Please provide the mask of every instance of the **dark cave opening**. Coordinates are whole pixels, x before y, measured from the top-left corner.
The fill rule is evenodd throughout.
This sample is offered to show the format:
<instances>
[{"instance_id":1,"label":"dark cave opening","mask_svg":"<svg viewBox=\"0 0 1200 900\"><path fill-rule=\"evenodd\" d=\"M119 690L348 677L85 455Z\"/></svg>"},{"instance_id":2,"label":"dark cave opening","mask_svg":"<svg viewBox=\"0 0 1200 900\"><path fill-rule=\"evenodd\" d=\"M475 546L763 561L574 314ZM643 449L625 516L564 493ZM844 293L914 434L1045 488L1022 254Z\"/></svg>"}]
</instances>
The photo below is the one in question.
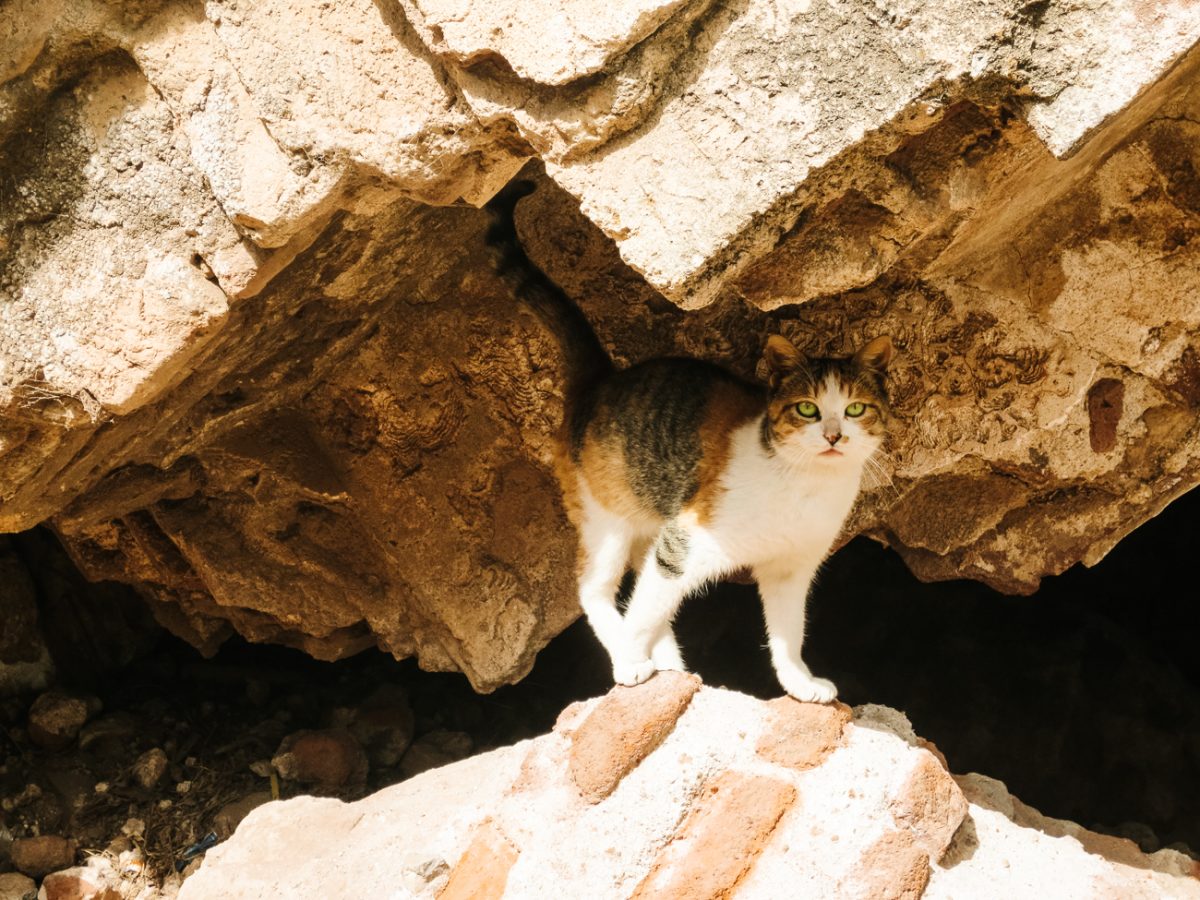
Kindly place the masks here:
<instances>
[{"instance_id":1,"label":"dark cave opening","mask_svg":"<svg viewBox=\"0 0 1200 900\"><path fill-rule=\"evenodd\" d=\"M1200 821L1192 800L1200 794L1200 656L1193 652L1200 611L1188 590L1193 550L1191 525L1200 513L1200 492L1192 492L1128 537L1099 565L1047 579L1034 597L1006 597L972 581L920 584L895 554L865 539L856 539L826 563L811 597L806 657L815 673L832 678L849 704L880 703L905 711L919 734L939 745L954 772L981 772L1004 781L1015 795L1046 814L1135 839L1148 852L1166 846L1200 848ZM336 663L321 663L293 650L230 640L212 660L164 633L134 661L82 683L60 666L65 685L99 696L104 711L74 749L52 752L31 745L25 724L32 695L0 702L0 799L10 800L6 826L15 836L30 829L68 833L87 846L103 846L132 816L146 821L146 852L161 870L207 831L222 806L270 789L262 768L288 734L379 715L378 697L404 699L393 721L422 749L372 763L367 781L325 791L348 799L397 782L427 767L546 732L565 705L611 688L609 662L584 621L579 621L547 646L524 681L488 695L475 695L464 676L421 672L416 664L371 651ZM688 663L708 683L768 698L781 694L769 663L760 608L753 586L721 585L685 603L676 626ZM158 789L140 788L131 777L134 758L157 746L167 752L169 776ZM283 784L283 796L314 791L312 786ZM194 785L188 794L176 793L179 782Z\"/></svg>"}]
</instances>

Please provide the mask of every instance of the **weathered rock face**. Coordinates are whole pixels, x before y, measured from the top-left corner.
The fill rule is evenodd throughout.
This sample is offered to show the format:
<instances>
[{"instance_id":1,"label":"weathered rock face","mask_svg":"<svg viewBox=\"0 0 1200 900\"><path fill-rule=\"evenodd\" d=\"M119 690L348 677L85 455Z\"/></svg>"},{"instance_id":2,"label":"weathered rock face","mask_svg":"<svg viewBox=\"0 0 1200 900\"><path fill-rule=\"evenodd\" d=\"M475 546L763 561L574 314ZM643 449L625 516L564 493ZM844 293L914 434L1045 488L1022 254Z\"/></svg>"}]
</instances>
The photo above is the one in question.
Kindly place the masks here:
<instances>
[{"instance_id":1,"label":"weathered rock face","mask_svg":"<svg viewBox=\"0 0 1200 900\"><path fill-rule=\"evenodd\" d=\"M229 841L213 850L179 893L183 900L281 895L314 896L399 892L399 896L455 898L569 896L677 898L815 896L860 897L1200 897L1195 861L1171 849L1143 855L1132 842L1091 833L1072 823L1044 818L985 776L951 777L933 746L917 739L902 714L881 706L821 706L782 699L766 703L732 692L700 687L695 677L664 672L645 684L569 707L551 734L421 775L353 804L305 797L265 805L252 812Z\"/></svg>"},{"instance_id":2,"label":"weathered rock face","mask_svg":"<svg viewBox=\"0 0 1200 900\"><path fill-rule=\"evenodd\" d=\"M898 419L888 455L852 526L894 546L922 578L972 577L1018 593L1078 561L1090 562L1197 481L1196 407L1200 404L1197 130L1200 9L1183 2L1036 7L1001 1L977 4L704 2L502 3L476 8L428 0L345 4L59 0L8 4L0 36L0 529L15 532L48 520L87 575L135 584L165 626L208 649L235 632L333 658L374 645L433 669L464 671L481 691L521 677L542 645L574 618L571 538L545 461L559 411L557 353L487 270L480 205L531 156L544 160L541 188L518 212L532 255L581 302L619 362L674 351L706 357L752 376L765 335L780 330L811 352L844 352L871 335L891 332L902 352L891 379Z\"/></svg>"}]
</instances>

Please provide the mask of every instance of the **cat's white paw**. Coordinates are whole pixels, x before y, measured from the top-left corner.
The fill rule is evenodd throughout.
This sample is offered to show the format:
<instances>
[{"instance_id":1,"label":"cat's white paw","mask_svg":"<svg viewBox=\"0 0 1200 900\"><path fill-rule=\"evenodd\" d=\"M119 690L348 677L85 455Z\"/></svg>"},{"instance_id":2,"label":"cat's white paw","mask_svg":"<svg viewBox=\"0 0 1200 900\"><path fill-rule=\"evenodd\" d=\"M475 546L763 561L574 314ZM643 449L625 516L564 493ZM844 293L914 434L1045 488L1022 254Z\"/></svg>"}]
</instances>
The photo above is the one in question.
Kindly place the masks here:
<instances>
[{"instance_id":1,"label":"cat's white paw","mask_svg":"<svg viewBox=\"0 0 1200 900\"><path fill-rule=\"evenodd\" d=\"M629 686L640 684L649 679L656 671L656 664L650 658L634 662L624 661L614 662L613 667L614 681L618 684Z\"/></svg>"},{"instance_id":2,"label":"cat's white paw","mask_svg":"<svg viewBox=\"0 0 1200 900\"><path fill-rule=\"evenodd\" d=\"M817 677L797 671L785 673L779 673L779 681L788 695L802 702L828 703L837 698L837 687L831 680Z\"/></svg>"}]
</instances>

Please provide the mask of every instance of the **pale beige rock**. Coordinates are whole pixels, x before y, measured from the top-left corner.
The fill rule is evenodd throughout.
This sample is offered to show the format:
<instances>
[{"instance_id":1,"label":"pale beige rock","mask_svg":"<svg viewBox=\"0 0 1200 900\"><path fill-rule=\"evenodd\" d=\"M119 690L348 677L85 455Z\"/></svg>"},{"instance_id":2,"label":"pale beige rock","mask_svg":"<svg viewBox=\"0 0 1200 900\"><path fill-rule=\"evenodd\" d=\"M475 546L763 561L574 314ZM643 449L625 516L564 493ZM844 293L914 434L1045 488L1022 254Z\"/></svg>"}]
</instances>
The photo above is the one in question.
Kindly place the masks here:
<instances>
[{"instance_id":1,"label":"pale beige rock","mask_svg":"<svg viewBox=\"0 0 1200 900\"><path fill-rule=\"evenodd\" d=\"M1081 896L1076 887L1102 888L1095 896L1200 897L1200 884L1178 865L1180 854L1129 855L1118 860L1087 853L1074 838L1055 838L988 809L991 796L1009 797L997 781L986 795L976 790L978 775L961 779L971 802L929 753L907 742L911 727L899 712L866 711L845 728L844 743L809 770L769 763L755 752L755 745L778 721L764 702L731 692L701 687L662 744L634 764L615 789L596 804L578 794L569 771L573 735L605 701L592 699L563 717L553 734L422 774L351 805L303 797L252 811L231 839L210 851L199 871L182 886L181 900L275 896L370 896L397 891L404 897L467 896L528 897L734 896L746 898L813 897L949 896ZM1019 801L1007 800L1010 816ZM941 864L935 858L951 845Z\"/></svg>"},{"instance_id":2,"label":"pale beige rock","mask_svg":"<svg viewBox=\"0 0 1200 900\"><path fill-rule=\"evenodd\" d=\"M957 79L970 69L974 48L1005 27L1003 2L974 4L970 16L916 4L901 17L867 7L810 3L783 6L766 0L754 0L740 13L725 11L708 20L699 44L705 49L695 71L682 66L650 125L627 140L592 157L549 166L551 176L580 200L583 212L616 240L625 260L659 290L689 308L710 303L722 281L768 250L802 211L792 196L813 172L899 114L936 82Z\"/></svg>"},{"instance_id":3,"label":"pale beige rock","mask_svg":"<svg viewBox=\"0 0 1200 900\"><path fill-rule=\"evenodd\" d=\"M445 0L316 2L14 2L0 16L0 529L51 521L86 574L137 585L166 626L208 652L234 632L334 659L373 645L430 669L464 671L481 691L521 678L541 646L574 619L572 543L548 463L561 403L557 351L513 309L510 291L488 274L481 214L421 204L481 203L531 155L579 202L546 182L518 213L533 257L580 300L620 363L671 352L704 356L751 378L765 334L780 330L814 353L841 353L884 330L896 337L894 438L850 529L892 544L922 578L975 577L1008 592L1031 592L1044 575L1100 559L1124 535L1196 483L1200 344L1196 340L1196 78L1200 7L1179 2L1078 4L770 3L649 2L458 5ZM686 306L710 305L683 317L657 290Z\"/></svg>"},{"instance_id":4,"label":"pale beige rock","mask_svg":"<svg viewBox=\"0 0 1200 900\"><path fill-rule=\"evenodd\" d=\"M586 0L560 0L556 3L538 4L508 0L484 3L473 0L405 0L404 6L425 42L433 51L463 65L499 56L518 77L549 85L562 85L597 73L649 35L691 0L618 0L600 5Z\"/></svg>"},{"instance_id":5,"label":"pale beige rock","mask_svg":"<svg viewBox=\"0 0 1200 900\"><path fill-rule=\"evenodd\" d=\"M1037 41L1030 47L1033 76L1030 87L1038 98L1030 102L1025 112L1033 128L1056 156L1075 151L1086 136L1120 110L1197 41L1198 20L1195 5L1187 0L1169 0L1155 3L1123 2L1051 4L1037 30L1050 39Z\"/></svg>"},{"instance_id":6,"label":"pale beige rock","mask_svg":"<svg viewBox=\"0 0 1200 900\"><path fill-rule=\"evenodd\" d=\"M970 803L968 818L940 865L936 865L925 896L929 900L968 896L1000 896L1029 899L1052 893L1067 900L1101 897L1126 898L1190 898L1200 896L1200 882L1195 861L1169 849L1148 855L1133 848L1114 856L1111 852L1089 852L1088 844L1104 846L1102 837L1074 824L1042 817L1011 796L1001 782L975 773L956 778ZM1018 818L1017 805L1027 812Z\"/></svg>"}]
</instances>

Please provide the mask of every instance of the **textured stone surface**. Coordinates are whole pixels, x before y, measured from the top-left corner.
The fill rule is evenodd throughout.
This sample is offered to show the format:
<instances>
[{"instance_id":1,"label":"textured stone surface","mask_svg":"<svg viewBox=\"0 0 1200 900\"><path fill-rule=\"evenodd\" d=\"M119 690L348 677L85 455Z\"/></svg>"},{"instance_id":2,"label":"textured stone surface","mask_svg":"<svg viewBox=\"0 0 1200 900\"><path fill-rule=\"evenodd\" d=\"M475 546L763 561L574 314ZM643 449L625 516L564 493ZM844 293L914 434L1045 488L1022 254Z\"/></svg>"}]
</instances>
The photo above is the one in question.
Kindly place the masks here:
<instances>
[{"instance_id":1,"label":"textured stone surface","mask_svg":"<svg viewBox=\"0 0 1200 900\"><path fill-rule=\"evenodd\" d=\"M504 895L508 873L517 858L517 851L498 829L490 822L485 822L480 825L466 850L450 873L445 887L438 893L439 900L497 900Z\"/></svg>"},{"instance_id":2,"label":"textured stone surface","mask_svg":"<svg viewBox=\"0 0 1200 900\"><path fill-rule=\"evenodd\" d=\"M27 723L31 739L40 746L49 750L61 750L74 742L81 729L92 713L87 700L57 691L50 691L39 696L30 707Z\"/></svg>"},{"instance_id":3,"label":"textured stone surface","mask_svg":"<svg viewBox=\"0 0 1200 900\"><path fill-rule=\"evenodd\" d=\"M612 792L627 773L658 747L670 732L700 686L699 677L673 672L666 672L643 685L616 689L601 702L572 734L570 760L571 777L583 796L593 803L602 800Z\"/></svg>"},{"instance_id":4,"label":"textured stone surface","mask_svg":"<svg viewBox=\"0 0 1200 900\"><path fill-rule=\"evenodd\" d=\"M50 523L87 576L135 585L163 625L209 653L233 633L335 659L373 645L434 670L461 670L484 692L523 676L537 651L577 615L571 589L573 548L547 462L560 410L558 356L487 270L479 205L531 156L545 161L540 191L521 205L520 223L534 257L580 301L619 362L670 352L704 356L752 377L765 334L781 330L809 353L841 352L885 330L902 350L893 372L896 433L851 527L894 546L924 579L975 577L1008 592L1031 592L1045 575L1101 558L1123 536L1197 482L1196 409L1200 402L1197 128L1200 7L1179 0L1077 4L812 2L451 3L447 0L312 2L16 0L0 14L0 531Z\"/></svg>"},{"instance_id":5,"label":"textured stone surface","mask_svg":"<svg viewBox=\"0 0 1200 900\"><path fill-rule=\"evenodd\" d=\"M850 708L841 703L829 704L800 703L789 697L782 697L769 702L769 724L760 737L756 747L758 754L776 764L802 769L811 768L819 764L831 752L842 744L845 727L852 717Z\"/></svg>"},{"instance_id":6,"label":"textured stone surface","mask_svg":"<svg viewBox=\"0 0 1200 900\"><path fill-rule=\"evenodd\" d=\"M54 835L44 835L36 837L21 838L12 842L11 857L13 865L18 871L39 879L51 872L71 865L75 859L76 847L74 843L60 836Z\"/></svg>"},{"instance_id":7,"label":"textured stone surface","mask_svg":"<svg viewBox=\"0 0 1200 900\"><path fill-rule=\"evenodd\" d=\"M740 694L701 687L660 746L631 760L618 786L598 803L579 795L571 773L573 739L606 703L627 689L567 709L551 734L432 771L349 805L307 797L266 804L248 815L232 839L209 851L201 869L182 886L181 900L275 896L373 896L402 888L405 896L569 897L850 897L860 898L1089 896L1143 896L1200 897L1191 859L1168 850L1147 857L1126 841L1115 851L1079 826L1042 819L1009 795L999 783L974 775L954 781L918 742L903 714L883 708L865 709L844 727L843 744L805 770L766 761L754 748L782 723L773 706Z\"/></svg>"},{"instance_id":8,"label":"textured stone surface","mask_svg":"<svg viewBox=\"0 0 1200 900\"><path fill-rule=\"evenodd\" d=\"M315 785L319 789L330 790L346 784L362 783L367 776L368 762L364 749L349 732L343 729L321 729L296 732L285 738L270 761L272 766L283 780Z\"/></svg>"},{"instance_id":9,"label":"textured stone surface","mask_svg":"<svg viewBox=\"0 0 1200 900\"><path fill-rule=\"evenodd\" d=\"M651 870L634 892L633 897L672 900L706 897L729 897L762 850L782 816L796 800L796 789L789 783L766 776L728 771L700 786L699 801L652 865Z\"/></svg>"}]
</instances>

